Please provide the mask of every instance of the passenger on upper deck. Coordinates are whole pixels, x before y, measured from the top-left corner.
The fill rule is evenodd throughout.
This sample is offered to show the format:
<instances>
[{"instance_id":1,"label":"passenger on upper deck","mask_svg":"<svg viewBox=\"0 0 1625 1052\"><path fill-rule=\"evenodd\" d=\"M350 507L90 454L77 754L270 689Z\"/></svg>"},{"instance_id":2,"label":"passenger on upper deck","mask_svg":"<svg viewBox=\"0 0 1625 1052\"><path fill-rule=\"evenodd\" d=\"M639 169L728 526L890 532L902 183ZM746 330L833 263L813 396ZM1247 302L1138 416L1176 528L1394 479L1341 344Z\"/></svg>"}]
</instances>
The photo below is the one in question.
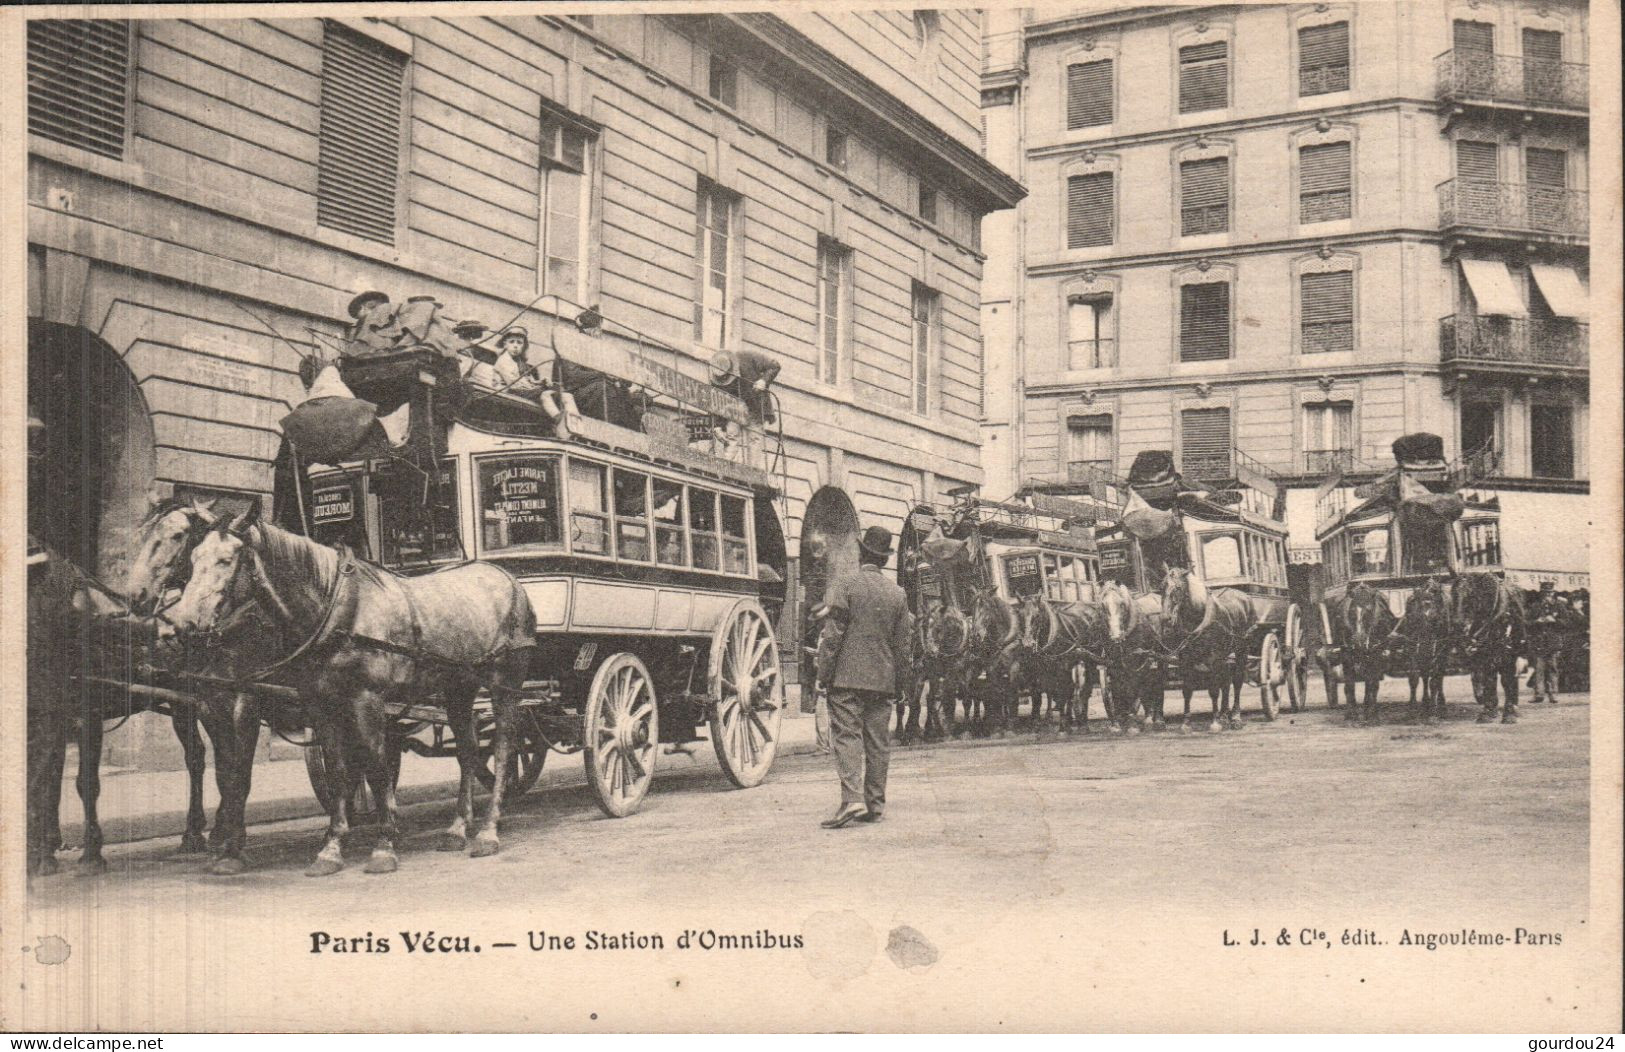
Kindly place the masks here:
<instances>
[{"instance_id":1,"label":"passenger on upper deck","mask_svg":"<svg viewBox=\"0 0 1625 1052\"><path fill-rule=\"evenodd\" d=\"M538 397L545 385L543 376L546 372L539 363L532 363L528 355L529 346L527 329L517 326L511 326L503 332L498 341L499 355L495 364L495 371L501 388L514 395L533 398Z\"/></svg>"}]
</instances>

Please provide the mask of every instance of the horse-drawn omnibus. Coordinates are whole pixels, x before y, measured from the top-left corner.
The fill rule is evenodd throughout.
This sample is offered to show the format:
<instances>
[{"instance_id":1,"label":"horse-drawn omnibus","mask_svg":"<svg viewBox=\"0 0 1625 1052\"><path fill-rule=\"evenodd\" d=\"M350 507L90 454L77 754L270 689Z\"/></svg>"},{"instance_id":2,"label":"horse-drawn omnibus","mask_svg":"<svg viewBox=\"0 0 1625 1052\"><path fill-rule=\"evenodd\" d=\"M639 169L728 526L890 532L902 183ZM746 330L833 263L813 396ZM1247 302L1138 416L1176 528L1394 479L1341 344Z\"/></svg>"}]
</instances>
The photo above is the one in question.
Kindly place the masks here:
<instances>
[{"instance_id":1,"label":"horse-drawn omnibus","mask_svg":"<svg viewBox=\"0 0 1625 1052\"><path fill-rule=\"evenodd\" d=\"M1441 583L1460 574L1500 572L1499 499L1465 488L1463 474L1447 465L1439 437L1419 432L1394 442L1395 467L1375 481L1349 489L1337 486L1337 478L1329 479L1316 501L1316 538L1321 547L1326 586L1317 607L1322 643L1314 657L1324 673L1329 702L1335 706L1339 672L1350 663L1352 640L1342 612L1355 591L1370 589L1386 607L1386 616L1379 610L1377 620L1400 622L1417 590L1439 583L1441 600L1448 601ZM1371 676L1408 675L1414 684L1422 672L1415 667L1415 648L1391 645L1401 635L1391 630L1383 639L1372 639ZM1449 649L1442 637L1439 643L1440 661L1446 660Z\"/></svg>"},{"instance_id":2,"label":"horse-drawn omnibus","mask_svg":"<svg viewBox=\"0 0 1625 1052\"><path fill-rule=\"evenodd\" d=\"M396 574L417 575L469 560L495 564L516 576L533 607L535 645L520 712L517 790L535 784L548 751L582 754L590 784L604 812L620 817L635 811L652 781L661 745L696 741L704 725L726 775L741 788L762 782L775 759L784 702L775 624L784 600L786 551L777 505L782 486L769 469L766 387L744 388L727 359L713 364L710 385L678 371L671 351L594 317L586 328L567 318L533 312L528 318L551 355L524 396L502 386L474 387L444 368L448 357L418 343L400 351L362 355L341 362L343 378L357 396L379 405L380 416L407 405L411 437L366 456L319 464L293 450L279 477L279 521L326 544L342 544ZM395 711L398 748L428 755L450 755L452 734L435 697ZM308 749L312 783L320 797L329 793L321 749ZM484 694L477 702L483 739L494 719Z\"/></svg>"},{"instance_id":3,"label":"horse-drawn omnibus","mask_svg":"<svg viewBox=\"0 0 1625 1052\"><path fill-rule=\"evenodd\" d=\"M1233 671L1259 687L1262 711L1268 720L1276 717L1283 685L1293 711L1300 709L1304 699L1303 626L1300 607L1290 599L1286 573L1286 524L1279 518L1273 481L1260 472L1240 469L1214 488L1189 484L1174 470L1170 453L1152 450L1139 454L1130 472L1128 501L1120 522L1099 532L1102 575L1137 596L1174 596L1196 622L1191 631L1182 631L1176 623L1165 627L1172 647L1166 669L1170 680L1188 691L1196 685L1180 656L1186 640L1221 623L1202 599L1222 592L1242 597L1232 625L1224 630L1238 639L1246 666Z\"/></svg>"}]
</instances>

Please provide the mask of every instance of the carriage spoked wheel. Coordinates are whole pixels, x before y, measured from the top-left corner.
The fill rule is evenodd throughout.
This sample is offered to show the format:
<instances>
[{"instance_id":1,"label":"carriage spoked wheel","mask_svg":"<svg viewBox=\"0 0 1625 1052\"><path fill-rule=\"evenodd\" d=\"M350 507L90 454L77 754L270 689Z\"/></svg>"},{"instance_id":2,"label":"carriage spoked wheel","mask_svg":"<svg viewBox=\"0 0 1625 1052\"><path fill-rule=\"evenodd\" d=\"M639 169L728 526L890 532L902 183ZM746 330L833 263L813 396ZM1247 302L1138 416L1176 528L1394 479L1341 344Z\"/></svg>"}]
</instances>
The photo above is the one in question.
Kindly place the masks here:
<instances>
[{"instance_id":1,"label":"carriage spoked wheel","mask_svg":"<svg viewBox=\"0 0 1625 1052\"><path fill-rule=\"evenodd\" d=\"M303 749L307 776L316 797L325 812L329 814L333 812L336 801L330 781L330 774L324 750L318 745L312 743ZM350 773L353 782L349 813L351 822L373 821L377 819L377 809L371 789L360 772L352 768ZM386 739L391 765L391 780L398 785L401 762L405 750L404 739L421 727L412 726L390 731Z\"/></svg>"},{"instance_id":2,"label":"carriage spoked wheel","mask_svg":"<svg viewBox=\"0 0 1625 1052\"><path fill-rule=\"evenodd\" d=\"M1262 711L1266 719L1272 721L1276 719L1279 709L1279 693L1281 682L1285 678L1280 633L1272 630L1263 637L1260 647L1258 678Z\"/></svg>"},{"instance_id":3,"label":"carriage spoked wheel","mask_svg":"<svg viewBox=\"0 0 1625 1052\"><path fill-rule=\"evenodd\" d=\"M1305 708L1307 699L1307 667L1303 636L1302 614L1296 603L1289 605L1285 624L1283 646L1286 684L1291 712L1301 712Z\"/></svg>"},{"instance_id":4,"label":"carriage spoked wheel","mask_svg":"<svg viewBox=\"0 0 1625 1052\"><path fill-rule=\"evenodd\" d=\"M599 667L589 688L583 720L583 755L587 776L602 809L611 817L625 817L636 810L652 782L659 739L657 703L653 683L645 664L633 653L623 652L612 655Z\"/></svg>"},{"instance_id":5,"label":"carriage spoked wheel","mask_svg":"<svg viewBox=\"0 0 1625 1052\"><path fill-rule=\"evenodd\" d=\"M534 712L524 708L519 713L507 789L510 798L527 793L538 783L549 748L548 743L542 735ZM481 765L476 772L477 778L487 792L494 790L495 778L494 738L496 721L494 712L481 707L476 716L480 748Z\"/></svg>"},{"instance_id":6,"label":"carriage spoked wheel","mask_svg":"<svg viewBox=\"0 0 1625 1052\"><path fill-rule=\"evenodd\" d=\"M753 598L739 599L714 629L710 652L708 681L712 703L709 721L711 738L722 769L736 786L749 789L764 780L775 759L784 706L784 696L776 637L764 610Z\"/></svg>"}]
</instances>

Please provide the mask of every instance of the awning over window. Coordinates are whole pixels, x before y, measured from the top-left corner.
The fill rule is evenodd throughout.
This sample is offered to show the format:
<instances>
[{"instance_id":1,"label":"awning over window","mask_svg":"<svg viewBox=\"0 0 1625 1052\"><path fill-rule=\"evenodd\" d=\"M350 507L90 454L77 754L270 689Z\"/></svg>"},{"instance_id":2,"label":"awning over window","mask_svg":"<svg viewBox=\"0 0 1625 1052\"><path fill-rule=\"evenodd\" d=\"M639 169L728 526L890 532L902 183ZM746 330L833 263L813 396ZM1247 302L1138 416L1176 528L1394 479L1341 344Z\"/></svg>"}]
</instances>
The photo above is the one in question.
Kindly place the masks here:
<instances>
[{"instance_id":1,"label":"awning over window","mask_svg":"<svg viewBox=\"0 0 1625 1052\"><path fill-rule=\"evenodd\" d=\"M1462 259L1460 265L1476 301L1479 315L1497 315L1520 318L1526 317L1526 310L1505 264L1501 261Z\"/></svg>"},{"instance_id":2,"label":"awning over window","mask_svg":"<svg viewBox=\"0 0 1625 1052\"><path fill-rule=\"evenodd\" d=\"M1555 315L1579 321L1588 321L1588 293L1577 273L1571 267L1536 264L1531 264L1530 268L1541 293Z\"/></svg>"}]
</instances>

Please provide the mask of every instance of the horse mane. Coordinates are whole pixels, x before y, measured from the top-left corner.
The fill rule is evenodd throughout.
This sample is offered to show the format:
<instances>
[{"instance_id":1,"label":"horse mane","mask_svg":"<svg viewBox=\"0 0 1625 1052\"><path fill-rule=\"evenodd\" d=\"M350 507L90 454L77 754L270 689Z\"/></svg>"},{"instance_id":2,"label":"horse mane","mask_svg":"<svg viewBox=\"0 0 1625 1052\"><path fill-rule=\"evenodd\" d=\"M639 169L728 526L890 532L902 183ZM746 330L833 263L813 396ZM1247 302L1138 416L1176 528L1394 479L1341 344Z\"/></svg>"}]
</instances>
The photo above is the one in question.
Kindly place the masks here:
<instances>
[{"instance_id":1,"label":"horse mane","mask_svg":"<svg viewBox=\"0 0 1625 1052\"><path fill-rule=\"evenodd\" d=\"M267 565L267 571L277 575L310 582L325 592L337 572L339 559L337 551L309 539L266 523L259 523L254 527L260 541L256 546Z\"/></svg>"},{"instance_id":2,"label":"horse mane","mask_svg":"<svg viewBox=\"0 0 1625 1052\"><path fill-rule=\"evenodd\" d=\"M169 496L161 499L149 508L138 524L138 528L146 527L175 511L189 512L194 508L191 499L173 496Z\"/></svg>"}]
</instances>

